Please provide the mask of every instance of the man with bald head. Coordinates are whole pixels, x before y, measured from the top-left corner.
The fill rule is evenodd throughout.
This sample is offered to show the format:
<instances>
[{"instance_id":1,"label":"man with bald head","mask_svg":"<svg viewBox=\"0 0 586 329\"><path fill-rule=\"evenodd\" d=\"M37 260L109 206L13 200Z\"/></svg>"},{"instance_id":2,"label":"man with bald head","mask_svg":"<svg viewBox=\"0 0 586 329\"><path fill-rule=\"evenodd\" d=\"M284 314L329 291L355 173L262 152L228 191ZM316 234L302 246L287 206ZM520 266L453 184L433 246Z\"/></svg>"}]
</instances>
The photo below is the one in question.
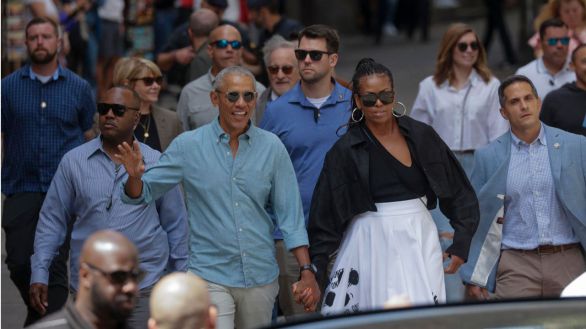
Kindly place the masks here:
<instances>
[{"instance_id":1,"label":"man with bald head","mask_svg":"<svg viewBox=\"0 0 586 329\"><path fill-rule=\"evenodd\" d=\"M138 293L138 286L144 272L139 268L138 252L133 243L120 233L113 231L104 230L95 233L88 237L83 245L79 261L79 287L74 303L68 303L62 310L47 317L38 323L32 326L32 329L47 328L122 328L132 312Z\"/></svg>"},{"instance_id":2,"label":"man with bald head","mask_svg":"<svg viewBox=\"0 0 586 329\"><path fill-rule=\"evenodd\" d=\"M215 328L216 312L215 307L210 305L210 299L206 282L197 276L191 273L174 273L164 277L154 287L150 302L150 309L151 317L148 324L150 329L183 329L202 328L211 329Z\"/></svg>"},{"instance_id":3,"label":"man with bald head","mask_svg":"<svg viewBox=\"0 0 586 329\"><path fill-rule=\"evenodd\" d=\"M188 236L185 206L179 188L175 186L151 204L136 206L125 204L120 200L120 185L127 176L125 169L114 156L117 152L117 145L124 142L130 143L134 140L133 133L139 119L139 97L134 91L126 87L114 87L106 92L98 105L100 136L68 152L61 161L42 207L35 237L30 293L31 305L43 315L47 307L47 286L48 268L58 247L64 241L69 223L73 223L71 239L70 270L71 274L70 289L75 292L79 289L78 274L79 257L83 242L94 232L105 229L113 229L129 237L141 253L140 267L147 272L146 279L139 284L140 292L136 307L129 319L129 327L145 329L148 318L148 300L152 287L167 270L185 271L188 256L187 241ZM160 153L141 143L137 143L144 157L144 164L147 168L157 161Z\"/></svg>"},{"instance_id":4,"label":"man with bald head","mask_svg":"<svg viewBox=\"0 0 586 329\"><path fill-rule=\"evenodd\" d=\"M294 171L288 154L277 136L254 126L250 120L256 101L255 79L251 72L241 66L231 66L219 72L214 81L212 90L208 95L220 113L208 124L194 130L183 133L174 140L156 165L145 172L139 148L125 144L120 147L120 159L129 174L122 200L132 204L148 204L180 182L184 188L189 211L190 235L190 253L189 270L206 280L212 303L218 307L218 329L242 329L263 327L270 324L272 312L279 286L277 280L279 270L275 257L275 247L272 235L276 222L282 230L285 248L294 254L299 269L310 266L307 232L304 225L303 213ZM306 292L303 301L307 311L313 311L321 295L312 271L300 271L301 280L295 285L299 292ZM275 216L271 218L268 212L269 206Z\"/></svg>"},{"instance_id":5,"label":"man with bald head","mask_svg":"<svg viewBox=\"0 0 586 329\"><path fill-rule=\"evenodd\" d=\"M213 30L210 34L207 51L212 61L212 66L206 74L186 85L181 92L177 108L177 112L185 130L191 130L202 126L212 121L218 114L218 109L211 103L210 93L213 89L212 84L217 74L222 70L228 67L241 65L242 57L242 41L241 36L237 29L230 25L221 25ZM265 90L264 86L257 82L256 85L256 92L260 94Z\"/></svg>"}]
</instances>

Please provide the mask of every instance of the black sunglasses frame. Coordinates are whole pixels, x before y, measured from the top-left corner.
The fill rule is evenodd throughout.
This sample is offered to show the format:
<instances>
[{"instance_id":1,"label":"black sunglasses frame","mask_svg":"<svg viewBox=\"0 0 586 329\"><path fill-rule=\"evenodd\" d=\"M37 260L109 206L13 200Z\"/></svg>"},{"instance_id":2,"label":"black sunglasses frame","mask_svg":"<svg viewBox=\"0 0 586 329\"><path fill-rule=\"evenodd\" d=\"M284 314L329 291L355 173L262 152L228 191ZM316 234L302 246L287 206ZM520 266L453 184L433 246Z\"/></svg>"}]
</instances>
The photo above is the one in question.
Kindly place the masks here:
<instances>
[{"instance_id":1,"label":"black sunglasses frame","mask_svg":"<svg viewBox=\"0 0 586 329\"><path fill-rule=\"evenodd\" d=\"M477 51L480 49L480 45L479 42L475 41L473 41L469 43L464 42L460 42L456 44L457 49L461 52L464 52L470 47L472 51Z\"/></svg>"},{"instance_id":2,"label":"black sunglasses frame","mask_svg":"<svg viewBox=\"0 0 586 329\"><path fill-rule=\"evenodd\" d=\"M252 91L245 91L241 93L236 91L232 91L224 92L217 90L216 89L216 93L223 94L224 94L226 99L230 102L232 103L236 103L241 97L245 101L243 102L249 103L256 99L256 97L257 93Z\"/></svg>"},{"instance_id":3,"label":"black sunglasses frame","mask_svg":"<svg viewBox=\"0 0 586 329\"><path fill-rule=\"evenodd\" d=\"M307 55L309 55L310 59L313 61L319 61L322 59L323 55L330 55L333 53L331 52L316 50L311 50L295 49L295 56L297 60L302 61L306 59Z\"/></svg>"},{"instance_id":4,"label":"black sunglasses frame","mask_svg":"<svg viewBox=\"0 0 586 329\"><path fill-rule=\"evenodd\" d=\"M161 76L157 76L159 77L147 77L131 79L134 81L142 80L146 87L147 86L152 86L155 82L160 86L161 86L163 82L163 77Z\"/></svg>"},{"instance_id":5,"label":"black sunglasses frame","mask_svg":"<svg viewBox=\"0 0 586 329\"><path fill-rule=\"evenodd\" d=\"M99 272L102 275L107 278L110 283L121 286L124 285L131 280L137 283L141 282L144 277L146 273L142 269L138 268L133 269L129 271L124 271L120 270L111 272L107 272L92 264L87 262L84 262L85 265L92 270Z\"/></svg>"},{"instance_id":6,"label":"black sunglasses frame","mask_svg":"<svg viewBox=\"0 0 586 329\"><path fill-rule=\"evenodd\" d=\"M294 66L279 66L273 65L275 66L268 66L267 68L270 74L274 75L279 74L277 73L282 70L283 74L288 75L292 73L294 68L292 67Z\"/></svg>"},{"instance_id":7,"label":"black sunglasses frame","mask_svg":"<svg viewBox=\"0 0 586 329\"><path fill-rule=\"evenodd\" d=\"M119 104L102 103L98 103L97 106L97 112L101 115L106 115L111 109L115 116L120 117L124 116L125 112L129 110L139 111L139 109L138 108L134 108Z\"/></svg>"},{"instance_id":8,"label":"black sunglasses frame","mask_svg":"<svg viewBox=\"0 0 586 329\"><path fill-rule=\"evenodd\" d=\"M234 50L240 49L243 45L241 41L237 40L220 39L209 43L212 45L216 47L216 48L223 49L227 48L229 44Z\"/></svg>"},{"instance_id":9,"label":"black sunglasses frame","mask_svg":"<svg viewBox=\"0 0 586 329\"><path fill-rule=\"evenodd\" d=\"M394 91L384 90L377 94L375 93L360 94L358 95L361 101L363 106L367 107L371 107L375 106L377 101L380 100L382 104L386 105L391 104L394 100Z\"/></svg>"}]
</instances>

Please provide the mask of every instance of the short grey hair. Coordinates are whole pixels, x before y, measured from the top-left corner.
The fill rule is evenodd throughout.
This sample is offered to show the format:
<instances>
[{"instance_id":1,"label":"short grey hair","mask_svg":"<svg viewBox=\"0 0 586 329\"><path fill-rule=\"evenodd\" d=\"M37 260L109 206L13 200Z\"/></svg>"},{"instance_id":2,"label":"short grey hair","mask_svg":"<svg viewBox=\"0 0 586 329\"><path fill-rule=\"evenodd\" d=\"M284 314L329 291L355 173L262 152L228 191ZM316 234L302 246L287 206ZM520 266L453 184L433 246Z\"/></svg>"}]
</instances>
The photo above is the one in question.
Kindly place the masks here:
<instances>
[{"instance_id":1,"label":"short grey hair","mask_svg":"<svg viewBox=\"0 0 586 329\"><path fill-rule=\"evenodd\" d=\"M275 35L269 39L265 44L262 50L263 54L263 58L265 65L268 65L270 57L273 51L280 48L288 48L295 49L296 47L295 43L291 41L287 41L286 39L279 35Z\"/></svg>"},{"instance_id":2,"label":"short grey hair","mask_svg":"<svg viewBox=\"0 0 586 329\"><path fill-rule=\"evenodd\" d=\"M256 91L256 80L253 74L247 69L243 67L239 66L232 66L222 69L215 78L212 85L213 89L219 91L222 86L223 88L224 81L226 76L232 75L247 76L252 80L253 86L254 91Z\"/></svg>"}]
</instances>

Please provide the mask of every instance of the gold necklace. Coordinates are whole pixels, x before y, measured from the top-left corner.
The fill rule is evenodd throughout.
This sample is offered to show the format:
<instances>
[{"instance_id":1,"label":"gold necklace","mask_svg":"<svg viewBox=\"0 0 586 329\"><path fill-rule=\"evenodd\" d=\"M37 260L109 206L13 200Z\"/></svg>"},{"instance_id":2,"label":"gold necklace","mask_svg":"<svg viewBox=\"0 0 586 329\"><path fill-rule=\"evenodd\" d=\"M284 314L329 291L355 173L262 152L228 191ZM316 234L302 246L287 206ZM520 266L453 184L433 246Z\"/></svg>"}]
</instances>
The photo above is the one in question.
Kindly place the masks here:
<instances>
[{"instance_id":1,"label":"gold necklace","mask_svg":"<svg viewBox=\"0 0 586 329\"><path fill-rule=\"evenodd\" d=\"M139 120L139 123L143 129L143 138L144 136L143 142L146 142L147 138L151 135L149 135L149 131L151 120L151 114L147 114L147 119L145 124L142 123L142 120Z\"/></svg>"}]
</instances>

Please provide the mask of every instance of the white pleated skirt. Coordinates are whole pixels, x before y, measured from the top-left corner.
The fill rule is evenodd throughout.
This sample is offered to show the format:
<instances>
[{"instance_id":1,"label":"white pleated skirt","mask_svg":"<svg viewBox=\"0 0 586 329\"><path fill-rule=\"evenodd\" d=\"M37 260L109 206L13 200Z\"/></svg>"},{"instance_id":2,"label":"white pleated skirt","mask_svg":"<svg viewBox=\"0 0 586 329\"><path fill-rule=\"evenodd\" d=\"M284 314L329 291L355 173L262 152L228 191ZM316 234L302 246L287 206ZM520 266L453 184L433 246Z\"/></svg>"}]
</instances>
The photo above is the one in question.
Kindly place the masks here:
<instances>
[{"instance_id":1,"label":"white pleated skirt","mask_svg":"<svg viewBox=\"0 0 586 329\"><path fill-rule=\"evenodd\" d=\"M376 204L378 212L367 212L354 217L345 234L325 292L322 310L323 315L347 313L383 308L386 302L395 298L407 298L410 305L420 305L445 303L445 291L441 249L436 226L422 199Z\"/></svg>"}]
</instances>

